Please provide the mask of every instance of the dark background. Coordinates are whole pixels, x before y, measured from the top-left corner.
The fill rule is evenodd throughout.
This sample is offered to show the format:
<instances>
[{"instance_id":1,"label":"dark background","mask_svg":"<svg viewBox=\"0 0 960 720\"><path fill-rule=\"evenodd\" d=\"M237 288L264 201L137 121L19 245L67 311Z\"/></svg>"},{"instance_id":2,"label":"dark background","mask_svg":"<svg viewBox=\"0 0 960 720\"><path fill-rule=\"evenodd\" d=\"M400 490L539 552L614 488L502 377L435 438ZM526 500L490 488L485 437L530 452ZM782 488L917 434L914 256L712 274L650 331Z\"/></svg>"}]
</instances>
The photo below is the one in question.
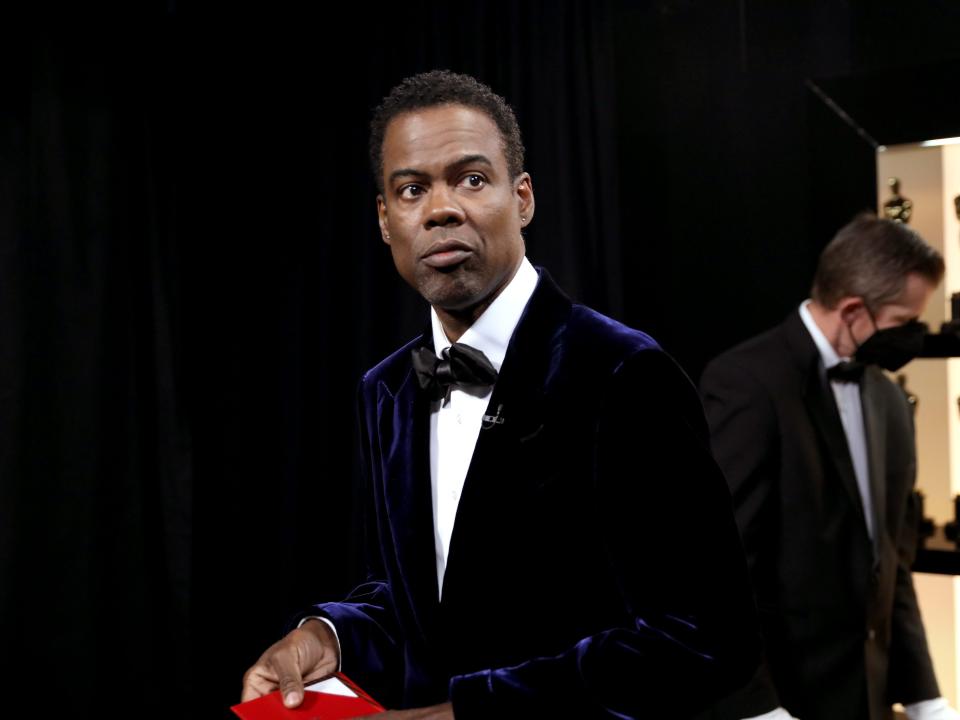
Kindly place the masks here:
<instances>
[{"instance_id":1,"label":"dark background","mask_svg":"<svg viewBox=\"0 0 960 720\"><path fill-rule=\"evenodd\" d=\"M438 3L422 1L334 10L273 3L250 7L170 0L67 17L6 14L0 19L0 686L48 717L55 702L73 717L222 717L238 698L241 675L303 604L343 594L355 578L352 508L354 390L360 373L425 325L427 308L397 278L376 226L373 184L366 166L366 123L379 98L407 74L438 67L473 73L515 105L525 137L539 210L528 235L528 256L547 267L572 296L656 336L695 379L710 356L779 320L805 296L817 253L842 223L874 202L873 145L957 134L960 8L949 0L769 3L764 0ZM850 112L859 134L823 103L824 95Z\"/></svg>"}]
</instances>

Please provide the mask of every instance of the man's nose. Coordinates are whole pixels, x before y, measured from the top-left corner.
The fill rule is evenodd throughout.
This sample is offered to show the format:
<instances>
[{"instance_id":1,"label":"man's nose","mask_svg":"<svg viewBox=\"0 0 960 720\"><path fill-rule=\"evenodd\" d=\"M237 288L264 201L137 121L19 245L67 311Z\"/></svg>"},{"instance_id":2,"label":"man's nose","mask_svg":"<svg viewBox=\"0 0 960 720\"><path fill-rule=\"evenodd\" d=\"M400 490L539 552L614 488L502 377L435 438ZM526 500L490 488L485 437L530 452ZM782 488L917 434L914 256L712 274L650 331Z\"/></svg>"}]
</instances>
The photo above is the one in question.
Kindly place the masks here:
<instances>
[{"instance_id":1,"label":"man's nose","mask_svg":"<svg viewBox=\"0 0 960 720\"><path fill-rule=\"evenodd\" d=\"M428 229L434 227L441 227L462 224L466 218L464 212L453 193L444 186L440 185L434 187L429 196L425 225Z\"/></svg>"}]
</instances>

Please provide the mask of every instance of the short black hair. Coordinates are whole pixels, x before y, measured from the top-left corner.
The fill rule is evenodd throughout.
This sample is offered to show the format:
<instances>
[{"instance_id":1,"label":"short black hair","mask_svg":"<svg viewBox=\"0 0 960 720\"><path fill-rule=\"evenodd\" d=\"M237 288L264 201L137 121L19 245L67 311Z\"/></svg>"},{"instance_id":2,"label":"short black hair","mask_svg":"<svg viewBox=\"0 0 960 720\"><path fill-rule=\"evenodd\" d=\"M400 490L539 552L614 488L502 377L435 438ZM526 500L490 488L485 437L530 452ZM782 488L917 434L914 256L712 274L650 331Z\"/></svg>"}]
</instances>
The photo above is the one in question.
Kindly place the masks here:
<instances>
[{"instance_id":1,"label":"short black hair","mask_svg":"<svg viewBox=\"0 0 960 720\"><path fill-rule=\"evenodd\" d=\"M843 297L861 297L871 311L877 311L882 305L896 302L902 295L908 274L917 273L936 287L942 279L945 267L941 254L931 246L913 229L902 223L880 218L871 213L861 213L841 229L822 252L813 282L812 297L822 307L832 310Z\"/></svg>"},{"instance_id":2,"label":"short black hair","mask_svg":"<svg viewBox=\"0 0 960 720\"><path fill-rule=\"evenodd\" d=\"M511 178L516 178L523 170L525 152L518 123L512 109L506 101L489 87L468 75L455 73L448 70L435 70L408 77L392 89L375 110L370 124L369 151L372 171L378 191L383 193L383 142L387 126L398 115L415 110L445 105L461 105L484 112L496 125L500 133L502 146Z\"/></svg>"}]
</instances>

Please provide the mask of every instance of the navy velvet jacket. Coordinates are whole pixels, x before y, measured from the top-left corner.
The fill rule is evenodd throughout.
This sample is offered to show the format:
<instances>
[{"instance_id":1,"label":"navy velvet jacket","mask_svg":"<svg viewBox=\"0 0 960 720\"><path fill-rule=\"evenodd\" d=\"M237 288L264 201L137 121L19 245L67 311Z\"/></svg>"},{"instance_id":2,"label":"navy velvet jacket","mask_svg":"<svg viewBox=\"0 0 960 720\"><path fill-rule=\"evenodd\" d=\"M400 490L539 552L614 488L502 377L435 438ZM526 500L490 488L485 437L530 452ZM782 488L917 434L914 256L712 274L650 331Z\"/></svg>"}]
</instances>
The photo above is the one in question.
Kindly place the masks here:
<instances>
[{"instance_id":1,"label":"navy velvet jacket","mask_svg":"<svg viewBox=\"0 0 960 720\"><path fill-rule=\"evenodd\" d=\"M309 612L329 617L339 630L343 670L388 707L415 707L452 700L457 719L521 717L688 717L747 680L759 660L759 634L745 563L725 482L709 453L706 424L696 391L679 367L647 336L568 300L542 270L541 279L512 338L490 402L505 422L481 431L456 515L442 597L438 599L429 464L429 406L411 369L410 350L431 340L420 336L365 374L360 387L361 439L364 462L369 579L343 602L320 605Z\"/></svg>"}]
</instances>

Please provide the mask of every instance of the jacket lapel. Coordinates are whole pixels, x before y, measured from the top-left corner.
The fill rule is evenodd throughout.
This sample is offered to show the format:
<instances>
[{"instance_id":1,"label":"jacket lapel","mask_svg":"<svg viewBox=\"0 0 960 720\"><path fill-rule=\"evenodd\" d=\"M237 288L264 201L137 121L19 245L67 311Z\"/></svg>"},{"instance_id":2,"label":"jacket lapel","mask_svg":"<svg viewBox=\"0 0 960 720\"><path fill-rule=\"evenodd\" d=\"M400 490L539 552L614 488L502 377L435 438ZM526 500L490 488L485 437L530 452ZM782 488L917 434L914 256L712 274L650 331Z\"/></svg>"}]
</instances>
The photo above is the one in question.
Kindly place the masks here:
<instances>
[{"instance_id":1,"label":"jacket lapel","mask_svg":"<svg viewBox=\"0 0 960 720\"><path fill-rule=\"evenodd\" d=\"M834 397L825 378L821 379L818 367L810 376L805 397L805 404L822 442L828 450L828 455L835 468L866 533L867 527L863 510L863 504L858 487L849 449Z\"/></svg>"},{"instance_id":2,"label":"jacket lapel","mask_svg":"<svg viewBox=\"0 0 960 720\"><path fill-rule=\"evenodd\" d=\"M498 417L502 423L485 422L480 432L464 485L451 538L447 567L444 578L444 600L449 597L447 588L458 581L457 558L464 542L475 541L484 531L469 527L475 522L489 523L489 518L476 518L477 509L486 506L480 497L493 493L504 500L515 496L517 488L503 488L504 493L493 489L508 479L512 480L521 454L533 452L551 417L548 407L549 391L558 363L562 332L571 307L570 301L554 283L547 272L540 269L541 279L509 343L502 367L489 403L486 418Z\"/></svg>"},{"instance_id":3,"label":"jacket lapel","mask_svg":"<svg viewBox=\"0 0 960 720\"><path fill-rule=\"evenodd\" d=\"M803 323L798 313L792 313L786 324L787 336L805 376L804 403L821 442L826 449L829 460L833 465L848 496L865 534L867 530L863 507L850 452L834 396L827 379L817 347Z\"/></svg>"},{"instance_id":4,"label":"jacket lapel","mask_svg":"<svg viewBox=\"0 0 960 720\"><path fill-rule=\"evenodd\" d=\"M429 460L429 400L419 389L412 368L406 374L395 396L382 384L378 402L381 441L387 443L386 470L383 481L386 512L404 588L421 631L426 635L438 605L438 592Z\"/></svg>"},{"instance_id":5,"label":"jacket lapel","mask_svg":"<svg viewBox=\"0 0 960 720\"><path fill-rule=\"evenodd\" d=\"M886 473L886 459L883 449L886 445L884 440L887 432L886 421L887 414L880 404L881 393L878 392L877 383L882 381L878 374L869 370L864 373L861 389L861 398L868 458L868 469L875 516L875 544L885 530L886 506L886 494L884 484Z\"/></svg>"}]
</instances>

